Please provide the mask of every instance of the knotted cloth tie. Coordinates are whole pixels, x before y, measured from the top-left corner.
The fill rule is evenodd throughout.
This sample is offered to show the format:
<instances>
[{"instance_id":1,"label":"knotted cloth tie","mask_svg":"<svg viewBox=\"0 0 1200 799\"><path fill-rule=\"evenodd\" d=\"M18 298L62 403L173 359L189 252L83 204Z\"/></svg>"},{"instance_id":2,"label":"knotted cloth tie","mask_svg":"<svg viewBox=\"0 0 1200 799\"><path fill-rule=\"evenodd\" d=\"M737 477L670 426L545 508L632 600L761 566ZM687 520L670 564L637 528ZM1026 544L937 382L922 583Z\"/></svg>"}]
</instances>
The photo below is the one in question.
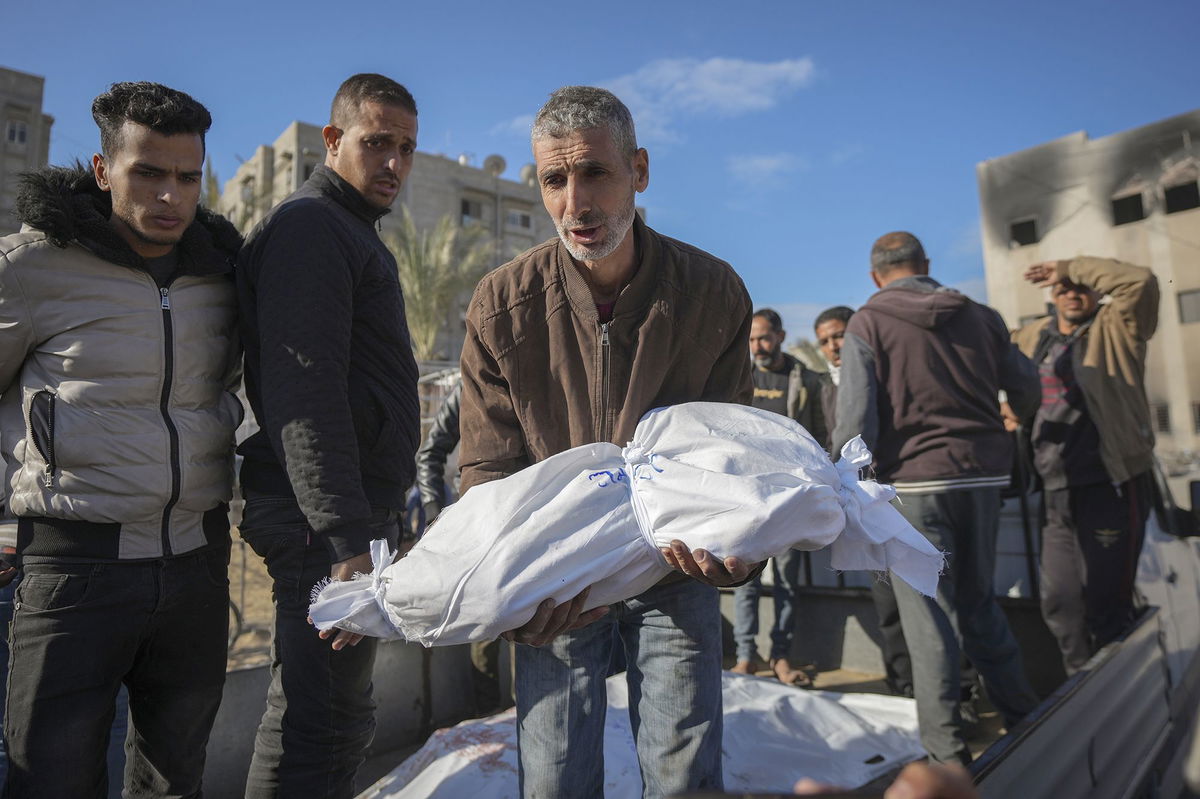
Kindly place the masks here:
<instances>
[{"instance_id":1,"label":"knotted cloth tie","mask_svg":"<svg viewBox=\"0 0 1200 799\"><path fill-rule=\"evenodd\" d=\"M944 566L944 556L929 542L919 550L897 546L893 540L910 525L890 503L897 496L894 487L871 480L859 480L860 471L871 464L873 456L859 435L842 446L839 459L835 464L842 482L838 489L839 501L846 515L845 531L831 544L831 566L838 570L871 570L876 563L886 563L911 586L927 597L936 594L937 578Z\"/></svg>"},{"instance_id":2,"label":"knotted cloth tie","mask_svg":"<svg viewBox=\"0 0 1200 799\"><path fill-rule=\"evenodd\" d=\"M351 580L323 580L312 589L311 602L315 605L320 600L319 613L313 616L338 619L338 628L376 638L396 638L398 632L404 638L401 628L393 621L386 599L386 591L390 578L384 573L396 557L385 539L372 540L370 547L373 569L371 575L355 574ZM365 589L369 579L369 588Z\"/></svg>"}]
</instances>

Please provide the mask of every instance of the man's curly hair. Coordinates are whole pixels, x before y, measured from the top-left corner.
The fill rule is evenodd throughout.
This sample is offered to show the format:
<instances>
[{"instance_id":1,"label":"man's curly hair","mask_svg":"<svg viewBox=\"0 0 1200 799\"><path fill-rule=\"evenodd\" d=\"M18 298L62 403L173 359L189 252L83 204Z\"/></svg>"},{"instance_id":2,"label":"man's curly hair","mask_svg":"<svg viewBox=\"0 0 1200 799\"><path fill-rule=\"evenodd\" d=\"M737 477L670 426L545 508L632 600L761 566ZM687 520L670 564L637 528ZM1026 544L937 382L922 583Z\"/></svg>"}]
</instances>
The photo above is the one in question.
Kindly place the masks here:
<instances>
[{"instance_id":1,"label":"man's curly hair","mask_svg":"<svg viewBox=\"0 0 1200 799\"><path fill-rule=\"evenodd\" d=\"M204 106L187 94L156 83L140 81L113 83L108 91L96 97L92 105L92 115L100 130L102 152L110 157L122 148L121 131L125 121L134 122L162 135L198 134L203 144L205 134L212 122L210 113Z\"/></svg>"}]
</instances>

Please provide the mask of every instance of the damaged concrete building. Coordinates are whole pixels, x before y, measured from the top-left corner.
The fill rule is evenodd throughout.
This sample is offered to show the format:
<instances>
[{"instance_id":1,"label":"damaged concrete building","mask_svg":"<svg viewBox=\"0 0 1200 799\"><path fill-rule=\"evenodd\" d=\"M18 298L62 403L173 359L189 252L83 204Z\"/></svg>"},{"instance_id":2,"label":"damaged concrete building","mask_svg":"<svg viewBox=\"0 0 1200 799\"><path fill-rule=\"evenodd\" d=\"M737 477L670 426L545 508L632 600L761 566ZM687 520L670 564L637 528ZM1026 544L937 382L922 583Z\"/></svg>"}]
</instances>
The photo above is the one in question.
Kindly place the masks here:
<instances>
[{"instance_id":1,"label":"damaged concrete building","mask_svg":"<svg viewBox=\"0 0 1200 799\"><path fill-rule=\"evenodd\" d=\"M0 202L0 235L18 232L21 223L13 214L20 175L46 165L48 161L53 117L43 112L44 77L0 67L0 137Z\"/></svg>"},{"instance_id":2,"label":"damaged concrete building","mask_svg":"<svg viewBox=\"0 0 1200 799\"><path fill-rule=\"evenodd\" d=\"M1200 154L1200 109L1144 126L1095 139L1080 131L1026 150L982 162L976 166L981 200L982 239L989 301L1013 328L1047 312L1048 294L1024 281L1021 276L1029 264L1083 254L1115 258L1154 269L1162 291L1159 327L1149 349L1146 384L1161 459L1172 469L1183 469L1200 461Z\"/></svg>"}]
</instances>

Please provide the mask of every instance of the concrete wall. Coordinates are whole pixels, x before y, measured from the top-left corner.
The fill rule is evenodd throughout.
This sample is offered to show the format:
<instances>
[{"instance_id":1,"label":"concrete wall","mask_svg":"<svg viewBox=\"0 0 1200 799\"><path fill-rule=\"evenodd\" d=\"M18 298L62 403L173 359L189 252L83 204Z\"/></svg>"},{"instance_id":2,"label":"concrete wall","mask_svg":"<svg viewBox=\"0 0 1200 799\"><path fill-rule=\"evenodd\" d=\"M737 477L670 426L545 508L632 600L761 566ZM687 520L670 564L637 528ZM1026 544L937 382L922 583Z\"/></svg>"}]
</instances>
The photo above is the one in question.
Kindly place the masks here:
<instances>
[{"instance_id":1,"label":"concrete wall","mask_svg":"<svg viewBox=\"0 0 1200 799\"><path fill-rule=\"evenodd\" d=\"M467 647L445 647L428 649L412 644L388 642L379 646L374 675L377 730L368 758L380 753L390 753L420 744L436 728L453 724L470 714L471 693L462 687L470 685L470 665ZM264 709L266 693L270 678L267 665L230 672L227 677L223 699L209 742L204 780L205 796L211 799L240 799L243 793L258 723Z\"/></svg>"}]
</instances>

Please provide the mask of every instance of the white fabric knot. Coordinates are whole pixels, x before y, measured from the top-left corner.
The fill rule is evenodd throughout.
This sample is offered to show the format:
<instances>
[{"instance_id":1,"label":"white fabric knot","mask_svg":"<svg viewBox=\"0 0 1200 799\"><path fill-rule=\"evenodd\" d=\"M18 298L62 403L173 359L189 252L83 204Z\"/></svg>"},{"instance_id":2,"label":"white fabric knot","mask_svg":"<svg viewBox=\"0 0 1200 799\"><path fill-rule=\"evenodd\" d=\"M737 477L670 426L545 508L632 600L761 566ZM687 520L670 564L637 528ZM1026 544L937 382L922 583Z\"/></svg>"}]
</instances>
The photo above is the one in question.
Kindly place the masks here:
<instances>
[{"instance_id":1,"label":"white fabric knot","mask_svg":"<svg viewBox=\"0 0 1200 799\"><path fill-rule=\"evenodd\" d=\"M836 466L842 484L837 488L839 501L846 515L846 524L843 533L831 544L831 566L838 570L871 570L890 569L921 593L931 597L936 592L937 578L943 567L944 557L923 535L912 539L906 547L899 546L903 531L912 529L908 523L890 503L896 496L895 488L870 480L859 480L860 470L870 465L874 457L859 435L842 446Z\"/></svg>"},{"instance_id":2,"label":"white fabric knot","mask_svg":"<svg viewBox=\"0 0 1200 799\"><path fill-rule=\"evenodd\" d=\"M315 588L309 615L316 627L323 630L336 624L338 628L376 638L390 638L405 637L393 620L386 599L386 590L390 581L386 571L396 556L384 539L372 540L370 547L373 569L370 575L358 573L351 580L328 582ZM363 590L369 581L369 590Z\"/></svg>"},{"instance_id":3,"label":"white fabric knot","mask_svg":"<svg viewBox=\"0 0 1200 799\"><path fill-rule=\"evenodd\" d=\"M658 547L654 534L649 512L644 499L639 493L636 483L645 480L652 480L654 473L661 473L663 469L655 465L656 455L631 441L621 452L624 463L623 470L629 479L627 485L638 529L648 546L657 551Z\"/></svg>"},{"instance_id":4,"label":"white fabric knot","mask_svg":"<svg viewBox=\"0 0 1200 799\"><path fill-rule=\"evenodd\" d=\"M652 479L654 473L660 473L664 470L656 465L657 455L631 442L622 451L625 471L631 480L639 480Z\"/></svg>"},{"instance_id":5,"label":"white fabric knot","mask_svg":"<svg viewBox=\"0 0 1200 799\"><path fill-rule=\"evenodd\" d=\"M371 577L373 591L381 601L382 593L386 588L390 578L385 574L385 570L395 560L395 552L391 550L386 539L376 539L371 542L370 549L373 566Z\"/></svg>"}]
</instances>

